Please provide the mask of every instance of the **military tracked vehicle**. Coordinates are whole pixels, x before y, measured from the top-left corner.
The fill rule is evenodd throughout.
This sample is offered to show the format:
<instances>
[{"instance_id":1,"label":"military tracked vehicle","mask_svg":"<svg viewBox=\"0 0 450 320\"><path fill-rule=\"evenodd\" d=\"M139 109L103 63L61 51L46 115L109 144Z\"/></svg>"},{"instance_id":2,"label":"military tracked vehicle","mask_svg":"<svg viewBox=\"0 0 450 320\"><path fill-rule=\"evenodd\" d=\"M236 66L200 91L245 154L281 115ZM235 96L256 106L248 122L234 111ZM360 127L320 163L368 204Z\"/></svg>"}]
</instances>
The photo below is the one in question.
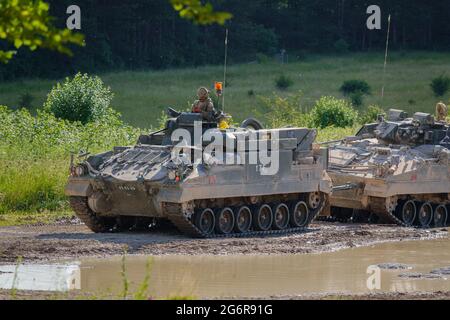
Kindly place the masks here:
<instances>
[{"instance_id":1,"label":"military tracked vehicle","mask_svg":"<svg viewBox=\"0 0 450 320\"><path fill-rule=\"evenodd\" d=\"M108 152L90 156L71 165L71 174L66 189L72 207L78 217L94 232L124 231L133 228L152 226L169 221L185 234L194 237L226 237L277 234L304 230L324 207L325 199L331 188L331 182L326 176L327 149L315 147L316 130L301 128L286 128L270 130L262 130L255 120L244 121L240 128L221 130L218 123L225 117L219 114L213 122L205 121L199 113L180 113L169 109L170 118L164 130L139 137L137 144L133 146L119 146ZM254 159L266 147L272 162L262 164ZM200 136L215 136L208 141L199 141L196 128L200 130ZM270 172L272 164L277 164L278 170ZM196 153L200 155L200 160L192 161ZM190 139L181 139L187 132Z\"/></svg>"},{"instance_id":2,"label":"military tracked vehicle","mask_svg":"<svg viewBox=\"0 0 450 320\"><path fill-rule=\"evenodd\" d=\"M418 112L409 118L407 113L400 110L391 109L386 117L379 116L378 123L364 125L355 136L348 137L341 141L330 144L328 174L336 187L330 199L330 207L326 213L337 219L348 219L382 221L406 226L429 227L442 227L448 225L448 212L450 208L450 147L449 124L444 121L436 121L432 115Z\"/></svg>"}]
</instances>

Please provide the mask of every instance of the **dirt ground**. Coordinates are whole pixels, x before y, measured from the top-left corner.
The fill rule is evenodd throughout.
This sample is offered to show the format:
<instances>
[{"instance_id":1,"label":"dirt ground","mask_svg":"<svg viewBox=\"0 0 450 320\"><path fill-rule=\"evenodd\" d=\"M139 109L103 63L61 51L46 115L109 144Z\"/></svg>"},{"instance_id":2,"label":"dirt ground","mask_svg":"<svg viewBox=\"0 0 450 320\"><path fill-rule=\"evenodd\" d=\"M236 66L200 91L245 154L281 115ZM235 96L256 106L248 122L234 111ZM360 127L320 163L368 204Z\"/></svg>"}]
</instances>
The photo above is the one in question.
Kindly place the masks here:
<instances>
[{"instance_id":1,"label":"dirt ground","mask_svg":"<svg viewBox=\"0 0 450 320\"><path fill-rule=\"evenodd\" d=\"M95 234L91 232L83 225L75 220L66 220L50 225L39 225L4 227L0 228L0 263L15 263L20 256L23 262L37 262L88 257L103 257L123 254L126 249L127 254L172 255L231 255L272 254L295 254L329 252L346 248L370 245L383 242L432 239L447 236L447 230L425 230L384 225L372 225L344 224L320 222L314 223L307 232L282 236L255 238L231 239L190 239L180 234L174 229L149 233L101 234Z\"/></svg>"},{"instance_id":2,"label":"dirt ground","mask_svg":"<svg viewBox=\"0 0 450 320\"><path fill-rule=\"evenodd\" d=\"M366 295L315 295L293 296L275 296L260 298L241 298L243 297L223 299L226 300L262 300L316 300L450 300L450 292L443 292L440 291L432 293L423 292L405 293L381 293ZM76 292L59 293L28 291L18 291L12 295L11 290L0 290L0 300L72 300L87 300L94 299L113 300L118 298L116 297L96 297L86 294L80 294Z\"/></svg>"},{"instance_id":3,"label":"dirt ground","mask_svg":"<svg viewBox=\"0 0 450 320\"><path fill-rule=\"evenodd\" d=\"M297 296L282 296L268 297L268 299L281 300L450 300L450 292L442 292L438 291L433 293L420 292L410 293L379 293L364 295L327 295Z\"/></svg>"},{"instance_id":4,"label":"dirt ground","mask_svg":"<svg viewBox=\"0 0 450 320\"><path fill-rule=\"evenodd\" d=\"M66 259L74 259L89 257L108 257L122 254L126 251L128 255L241 255L264 254L297 254L329 252L348 248L373 245L378 243L414 240L427 240L449 236L447 229L427 230L385 225L367 225L320 222L313 223L307 232L282 236L236 239L211 239L205 240L188 238L171 228L150 233L125 233L95 234L90 231L76 219L66 219L53 224L5 227L0 227L0 264L14 264L20 256L23 262L33 263L42 262L54 262ZM396 293L365 295L320 295L298 296L280 296L266 297L266 299L301 300L393 300L437 300L450 299L450 292L423 293L418 292L408 294ZM90 299L91 297L76 292L58 293L23 291L0 290L0 300L13 299L23 300L74 299Z\"/></svg>"}]
</instances>

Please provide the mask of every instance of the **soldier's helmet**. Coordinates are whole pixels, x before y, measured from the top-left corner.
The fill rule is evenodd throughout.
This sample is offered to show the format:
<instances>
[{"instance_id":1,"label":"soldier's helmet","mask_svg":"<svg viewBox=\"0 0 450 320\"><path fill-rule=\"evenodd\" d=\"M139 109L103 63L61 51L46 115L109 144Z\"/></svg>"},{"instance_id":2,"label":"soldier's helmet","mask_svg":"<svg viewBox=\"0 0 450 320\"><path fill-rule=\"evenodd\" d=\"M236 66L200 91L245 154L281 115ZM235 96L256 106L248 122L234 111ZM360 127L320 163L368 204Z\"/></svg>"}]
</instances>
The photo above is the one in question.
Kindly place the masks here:
<instances>
[{"instance_id":1,"label":"soldier's helmet","mask_svg":"<svg viewBox=\"0 0 450 320\"><path fill-rule=\"evenodd\" d=\"M207 88L203 87L202 87L198 89L197 93L198 97L200 100L204 100L208 98L209 96L209 90Z\"/></svg>"}]
</instances>

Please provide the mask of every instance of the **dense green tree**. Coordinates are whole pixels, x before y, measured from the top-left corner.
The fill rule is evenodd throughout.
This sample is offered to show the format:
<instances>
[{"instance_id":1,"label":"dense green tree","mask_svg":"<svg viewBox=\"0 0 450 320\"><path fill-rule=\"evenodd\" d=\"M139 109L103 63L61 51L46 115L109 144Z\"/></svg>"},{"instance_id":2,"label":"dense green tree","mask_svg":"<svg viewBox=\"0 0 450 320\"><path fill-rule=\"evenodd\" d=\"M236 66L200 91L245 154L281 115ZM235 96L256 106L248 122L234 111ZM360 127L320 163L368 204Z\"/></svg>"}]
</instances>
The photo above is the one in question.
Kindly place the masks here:
<instances>
[{"instance_id":1,"label":"dense green tree","mask_svg":"<svg viewBox=\"0 0 450 320\"><path fill-rule=\"evenodd\" d=\"M16 49L20 49L23 45L33 51L39 48L46 48L64 53L70 55L73 53L66 45L71 44L83 45L83 36L78 33L74 33L67 29L58 29L52 26L52 18L49 14L49 6L46 2L39 0L0 0L0 39L5 40L13 45ZM0 62L7 62L16 54L16 50L0 50Z\"/></svg>"},{"instance_id":2,"label":"dense green tree","mask_svg":"<svg viewBox=\"0 0 450 320\"><path fill-rule=\"evenodd\" d=\"M194 21L196 23L204 25L218 23L223 25L226 21L232 17L231 13L225 12L215 12L212 5L208 1L205 5L199 0L170 0L171 3L174 9L179 12L180 16L183 18Z\"/></svg>"},{"instance_id":3,"label":"dense green tree","mask_svg":"<svg viewBox=\"0 0 450 320\"><path fill-rule=\"evenodd\" d=\"M26 45L32 52L38 48L45 48L58 51L71 56L72 52L68 46L70 44L84 45L84 36L79 33L75 33L67 29L58 29L53 26L53 19L49 14L49 4L41 0L0 0L0 39L10 42L17 50ZM181 17L202 25L206 25L216 23L223 24L232 17L231 13L214 11L213 7L209 2L204 4L199 0L169 0L175 10L178 11ZM16 50L0 50L0 62L7 62L16 54Z\"/></svg>"},{"instance_id":4,"label":"dense green tree","mask_svg":"<svg viewBox=\"0 0 450 320\"><path fill-rule=\"evenodd\" d=\"M450 50L450 1L444 0L429 1L423 0L379 0L377 4L381 7L382 21L382 30L368 30L366 26L366 8L374 2L367 0L254 0L250 1L234 0L177 1L167 0L76 0L82 11L82 32L85 36L86 47L70 46L74 54L73 58L44 48L32 53L22 45L14 59L7 65L0 64L0 81L23 77L59 77L82 72L94 72L127 69L157 69L223 63L225 27L229 29L229 63L257 61L264 55L273 56L285 48L291 61L310 52L323 52L327 53L383 50L385 45L388 13L392 15L391 36L391 50L423 49L428 50ZM57 28L65 28L67 7L72 4L73 0L46 0L50 5L49 15L56 17L52 24ZM233 14L232 19L218 19L217 22L224 22L224 26L211 22L225 12ZM0 49L8 52L9 48L0 38Z\"/></svg>"}]
</instances>

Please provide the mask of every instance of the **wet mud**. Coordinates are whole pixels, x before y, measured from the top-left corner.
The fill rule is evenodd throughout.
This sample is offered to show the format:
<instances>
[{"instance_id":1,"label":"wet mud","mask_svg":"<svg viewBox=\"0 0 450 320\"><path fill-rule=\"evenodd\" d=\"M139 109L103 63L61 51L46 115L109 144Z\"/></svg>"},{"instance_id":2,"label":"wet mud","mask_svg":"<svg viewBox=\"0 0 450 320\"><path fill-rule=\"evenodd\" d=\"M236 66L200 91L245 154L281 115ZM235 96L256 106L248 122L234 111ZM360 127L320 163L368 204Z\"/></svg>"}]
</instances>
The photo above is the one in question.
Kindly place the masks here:
<instances>
[{"instance_id":1,"label":"wet mud","mask_svg":"<svg viewBox=\"0 0 450 320\"><path fill-rule=\"evenodd\" d=\"M344 224L323 222L313 223L307 232L280 236L221 239L191 239L172 229L147 233L126 233L94 234L83 225L71 220L51 225L39 225L6 227L0 228L0 263L14 263L20 257L26 262L54 261L66 258L99 257L109 257L113 255L121 255L125 252L129 255L258 255L280 254L286 255L329 252L350 248L373 245L379 243L412 240L427 240L447 237L448 233L447 229L435 229L427 230L385 225Z\"/></svg>"}]
</instances>

